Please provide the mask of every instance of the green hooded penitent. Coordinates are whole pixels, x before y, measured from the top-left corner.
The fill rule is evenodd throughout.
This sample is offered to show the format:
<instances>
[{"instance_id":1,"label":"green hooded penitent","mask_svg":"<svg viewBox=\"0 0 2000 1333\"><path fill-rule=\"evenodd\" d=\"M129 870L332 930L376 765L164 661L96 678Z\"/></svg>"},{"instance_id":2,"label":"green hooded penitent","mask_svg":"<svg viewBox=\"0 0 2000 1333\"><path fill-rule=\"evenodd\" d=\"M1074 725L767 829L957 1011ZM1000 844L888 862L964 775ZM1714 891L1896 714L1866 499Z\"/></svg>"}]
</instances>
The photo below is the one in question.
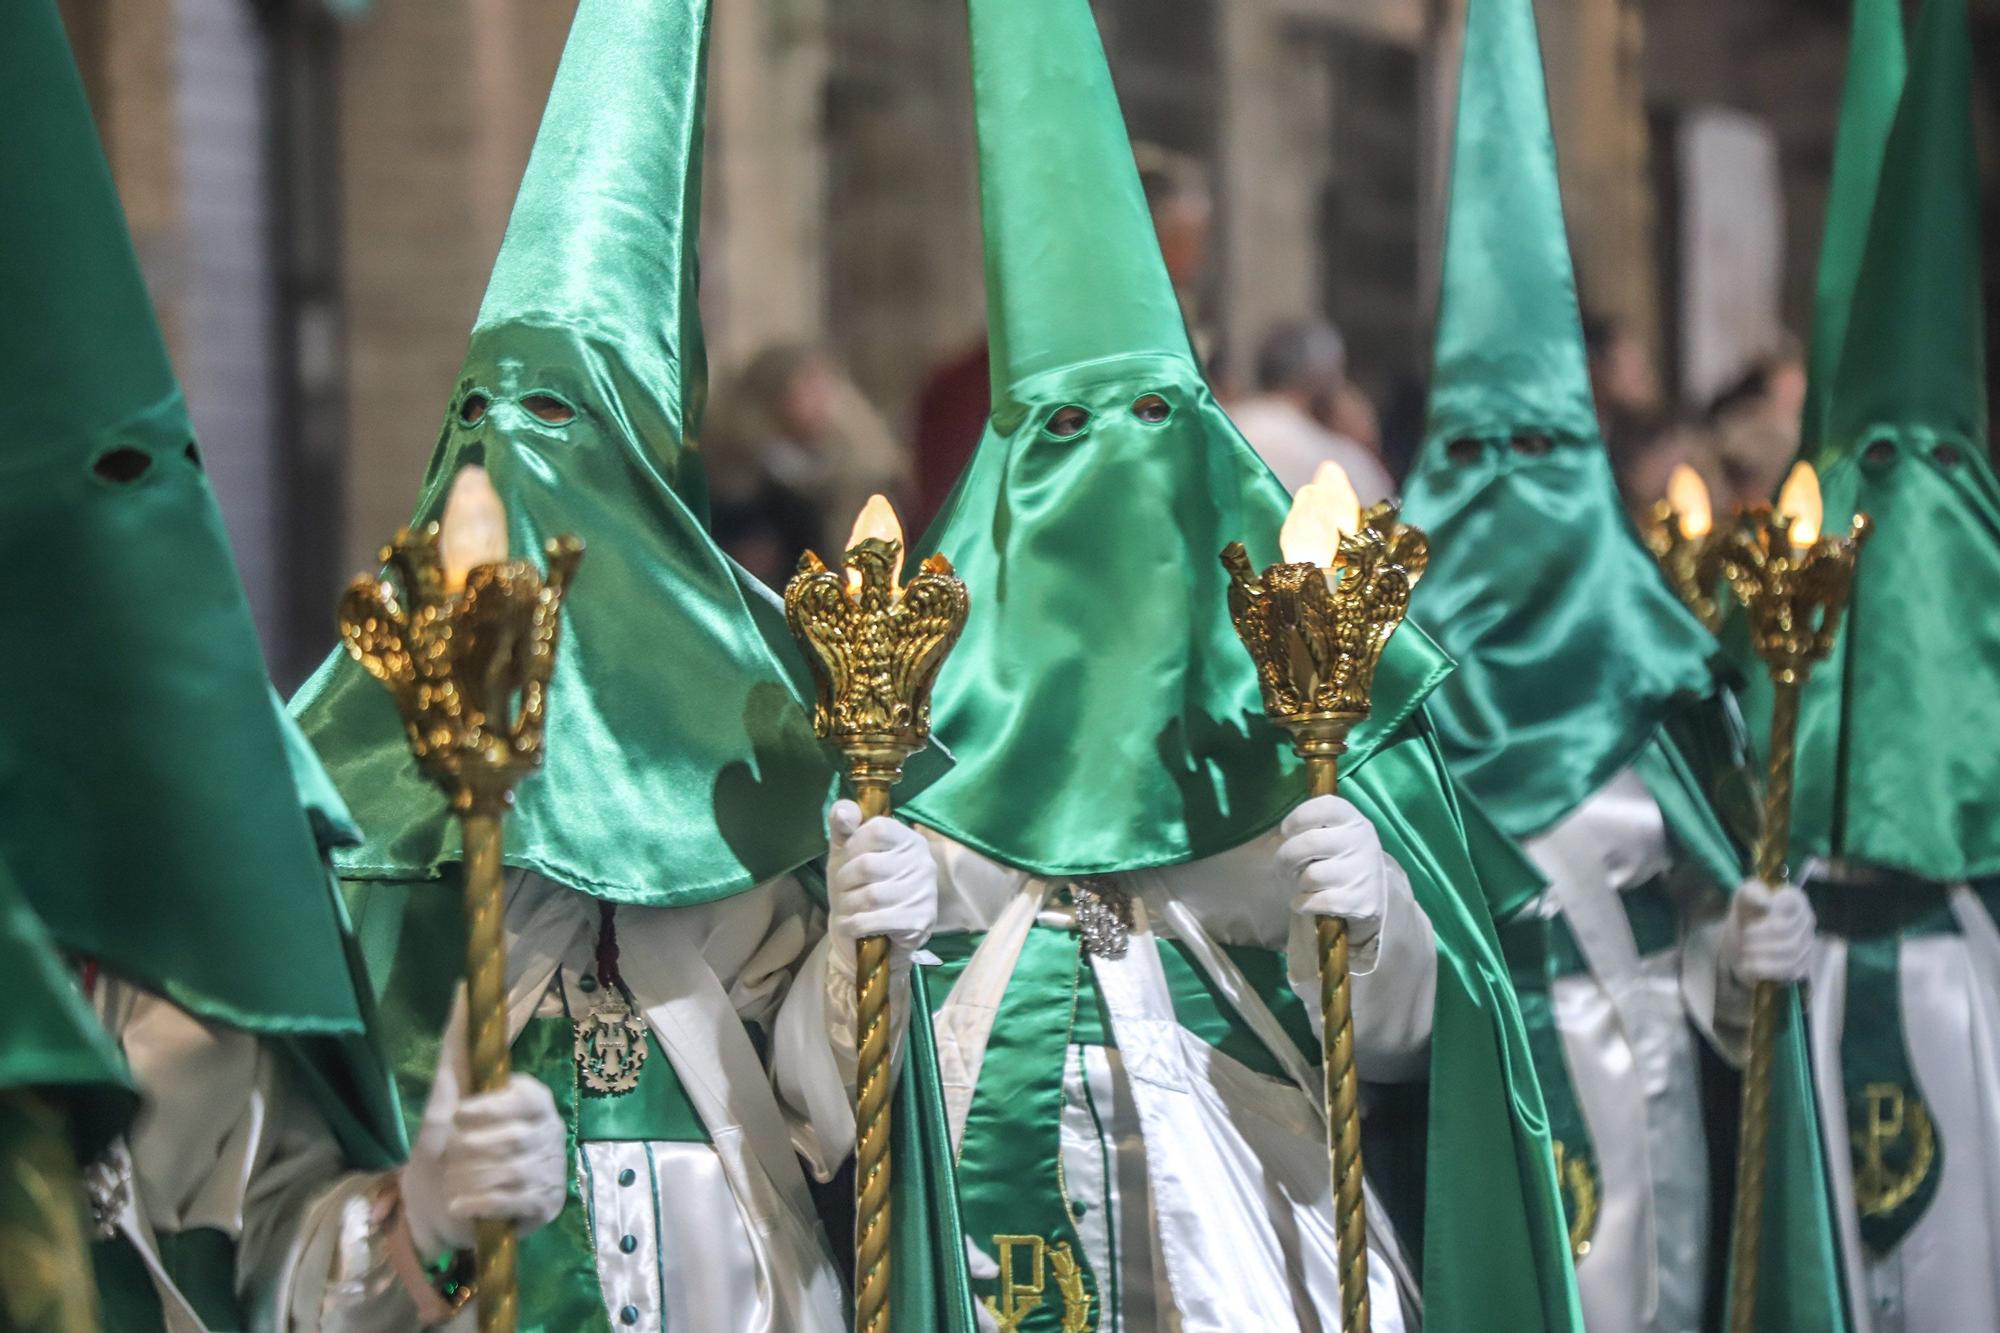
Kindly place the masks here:
<instances>
[{"instance_id":1,"label":"green hooded penitent","mask_svg":"<svg viewBox=\"0 0 2000 1333\"><path fill-rule=\"evenodd\" d=\"M1931 0L1916 35L1911 73L1888 146L1823 434L1805 453L1821 473L1829 531L1864 511L1876 527L1863 549L1841 643L1810 680L1802 703L1793 847L1795 865L1812 856L1838 856L1944 884L2000 874L2000 749L1988 740L2000 732L2000 493L1988 457L1977 172L1972 130L1970 53L1963 0Z\"/></svg>"},{"instance_id":2,"label":"green hooded penitent","mask_svg":"<svg viewBox=\"0 0 2000 1333\"><path fill-rule=\"evenodd\" d=\"M1863 257L1884 151L1904 83L1906 66L1901 0L1855 0L1851 19L1850 42L1817 275L1808 362L1808 387L1801 420L1801 456L1814 458L1825 434L1825 410L1845 340L1851 304ZM1754 746L1760 751L1767 745L1773 693L1767 670L1755 654L1742 608L1724 593L1725 624L1719 636L1738 677L1738 689ZM1800 774L1800 790L1823 793L1833 777L1831 770ZM1826 797L1817 795L1812 803L1823 805Z\"/></svg>"},{"instance_id":3,"label":"green hooded penitent","mask_svg":"<svg viewBox=\"0 0 2000 1333\"><path fill-rule=\"evenodd\" d=\"M10 407L0 426L0 563L9 573L0 609L0 848L25 896L61 944L205 1017L266 1033L359 1034L363 1025L335 899L295 787L243 592L53 0L18 0L0 11L0 183L0 375Z\"/></svg>"},{"instance_id":4,"label":"green hooded penitent","mask_svg":"<svg viewBox=\"0 0 2000 1333\"><path fill-rule=\"evenodd\" d=\"M1710 670L1716 645L1678 601L1632 529L1617 494L1593 408L1531 0L1471 0L1464 51L1429 419L1403 516L1431 534L1433 558L1412 604L1460 664L1432 697L1431 708L1454 769L1505 833L1520 839L1550 828L1628 765L1646 782L1680 855L1726 893L1743 874L1741 811L1747 789L1739 731ZM1786 1014L1774 1087L1771 1190L1767 1196L1761 1327L1834 1331L1845 1324L1797 1003ZM1560 1059L1545 1063L1550 1102L1570 1129L1582 1125ZM1525 977L1523 1003L1545 1002Z\"/></svg>"},{"instance_id":5,"label":"green hooded penitent","mask_svg":"<svg viewBox=\"0 0 2000 1333\"><path fill-rule=\"evenodd\" d=\"M1088 0L969 0L996 411L969 467L921 549L949 556L972 591L970 621L935 690L933 725L955 764L902 810L1003 862L1049 876L1136 869L1206 857L1258 837L1304 796L1304 776L1283 735L1265 720L1250 660L1230 626L1221 548L1241 539L1260 563L1272 560L1289 497L1217 406L1195 362L1151 224ZM1375 685L1374 713L1343 763L1342 790L1373 818L1434 924L1441 961L1433 1031L1428 1137L1416 1156L1427 1182L1421 1234L1404 1237L1421 1255L1427 1328L1575 1329L1578 1319L1544 1117L1523 1033L1453 794L1420 704L1450 666L1420 630L1407 624L1390 643ZM961 1206L978 1206L970 1162Z\"/></svg>"},{"instance_id":6,"label":"green hooded penitent","mask_svg":"<svg viewBox=\"0 0 2000 1333\"><path fill-rule=\"evenodd\" d=\"M572 533L586 542L586 560L563 609L564 628L550 695L546 764L522 785L507 831L507 861L614 902L670 906L716 899L792 869L824 850L821 810L833 777L811 729L781 609L710 540L697 443L706 379L695 280L708 5L697 0L587 1L576 19L415 513L433 520L459 467L483 462L507 507L513 550L539 553L546 538ZM433 878L458 857L457 831L436 790L417 773L386 691L337 651L294 702L368 839L339 860L348 879L407 881Z\"/></svg>"},{"instance_id":7,"label":"green hooded penitent","mask_svg":"<svg viewBox=\"0 0 2000 1333\"><path fill-rule=\"evenodd\" d=\"M1636 758L1675 706L1713 694L1713 641L1674 596L1623 512L1593 407L1533 15L1529 0L1475 0L1469 8L1426 439L1409 480L1403 518L1431 534L1432 560L1411 605L1459 666L1430 704L1454 771L1506 832L1520 838L1550 827Z\"/></svg>"}]
</instances>

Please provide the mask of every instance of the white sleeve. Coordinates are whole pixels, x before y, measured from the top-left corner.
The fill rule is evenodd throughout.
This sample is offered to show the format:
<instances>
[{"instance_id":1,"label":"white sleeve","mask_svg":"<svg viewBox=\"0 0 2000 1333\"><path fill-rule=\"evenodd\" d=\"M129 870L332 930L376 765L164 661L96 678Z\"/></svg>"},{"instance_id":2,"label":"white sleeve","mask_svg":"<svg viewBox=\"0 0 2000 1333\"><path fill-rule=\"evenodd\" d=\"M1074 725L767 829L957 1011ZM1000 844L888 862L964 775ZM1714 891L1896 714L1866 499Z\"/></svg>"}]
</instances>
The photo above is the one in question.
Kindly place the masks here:
<instances>
[{"instance_id":1,"label":"white sleeve","mask_svg":"<svg viewBox=\"0 0 2000 1333\"><path fill-rule=\"evenodd\" d=\"M1363 1079L1382 1082L1418 1081L1427 1075L1438 970L1434 930L1399 864L1385 851L1388 891L1382 926L1375 938L1349 954L1356 1066ZM1316 1034L1322 1025L1315 921L1295 913L1287 950L1292 986L1307 1005Z\"/></svg>"},{"instance_id":2,"label":"white sleeve","mask_svg":"<svg viewBox=\"0 0 2000 1333\"><path fill-rule=\"evenodd\" d=\"M394 1173L350 1172L334 1136L316 1107L293 1087L267 1045L251 1034L202 1022L169 1002L112 984L120 993L106 1001L145 1103L129 1134L135 1202L152 1232L215 1228L237 1241L237 1289L256 1329L390 1333L414 1327L415 1307L398 1284L383 1241L371 1235L368 1209L378 1187Z\"/></svg>"},{"instance_id":3,"label":"white sleeve","mask_svg":"<svg viewBox=\"0 0 2000 1333\"><path fill-rule=\"evenodd\" d=\"M854 1149L856 1134L854 1103L858 1064L858 993L854 949L825 934L824 912L815 912L813 927L818 939L805 959L779 1013L771 1054L772 1072L779 1099L793 1130L794 1147L820 1182L828 1181ZM909 960L892 962L890 981L890 1035L893 1058L899 1062L909 1016Z\"/></svg>"}]
</instances>

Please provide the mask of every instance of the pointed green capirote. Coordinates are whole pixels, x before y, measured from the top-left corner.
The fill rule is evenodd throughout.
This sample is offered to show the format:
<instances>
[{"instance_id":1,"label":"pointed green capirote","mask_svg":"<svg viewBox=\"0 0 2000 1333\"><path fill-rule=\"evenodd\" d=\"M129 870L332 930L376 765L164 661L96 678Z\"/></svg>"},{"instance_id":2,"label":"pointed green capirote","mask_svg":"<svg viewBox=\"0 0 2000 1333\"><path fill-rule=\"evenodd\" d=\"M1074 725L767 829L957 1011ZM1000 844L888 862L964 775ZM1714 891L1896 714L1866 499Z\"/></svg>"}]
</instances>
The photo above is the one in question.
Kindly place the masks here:
<instances>
[{"instance_id":1,"label":"pointed green capirote","mask_svg":"<svg viewBox=\"0 0 2000 1333\"><path fill-rule=\"evenodd\" d=\"M1196 364L1156 240L1101 43L1086 0L973 0L969 7L995 387L993 416L964 477L916 552L947 555L972 591L969 622L934 691L933 726L954 765L933 787L900 803L904 812L1004 862L1050 875L1125 870L1203 858L1243 843L1276 823L1300 796L1297 762L1264 716L1253 668L1230 623L1221 549L1235 539L1268 562L1290 498L1216 404ZM1406 717L1444 664L1413 631L1392 642L1369 739Z\"/></svg>"},{"instance_id":2,"label":"pointed green capirote","mask_svg":"<svg viewBox=\"0 0 2000 1333\"><path fill-rule=\"evenodd\" d=\"M1144 352L1192 359L1183 313L1162 257L1094 19L1086 6L1025 3L970 5L994 416L1010 427L1034 399L1022 397L1022 385L1046 372Z\"/></svg>"},{"instance_id":3,"label":"pointed green capirote","mask_svg":"<svg viewBox=\"0 0 2000 1333\"><path fill-rule=\"evenodd\" d=\"M1808 457L1819 448L1824 430L1825 407L1845 340L1854 289L1862 263L1883 155L1904 83L1905 57L1901 0L1854 0L1846 74L1836 135L1826 223L1819 258L1808 363L1808 385L1800 437Z\"/></svg>"},{"instance_id":4,"label":"pointed green capirote","mask_svg":"<svg viewBox=\"0 0 2000 1333\"><path fill-rule=\"evenodd\" d=\"M1412 609L1459 665L1429 704L1455 771L1505 831L1519 838L1549 827L1636 758L1678 701L1712 693L1711 639L1675 598L1624 515L1594 414L1535 23L1530 0L1472 0L1468 8L1427 435L1407 487L1403 516L1431 534L1432 564L1412 597Z\"/></svg>"},{"instance_id":5,"label":"pointed green capirote","mask_svg":"<svg viewBox=\"0 0 2000 1333\"><path fill-rule=\"evenodd\" d=\"M1801 710L1793 859L1827 854L1882 865L1946 883L2000 873L2000 751L1986 740L2000 725L2000 491L1988 458L1978 179L1973 137L1971 59L1965 0L1928 0L1913 36L1909 76L1889 141L1819 450L1829 529L1864 511L1876 528L1863 549L1841 644L1810 680Z\"/></svg>"},{"instance_id":6,"label":"pointed green capirote","mask_svg":"<svg viewBox=\"0 0 2000 1333\"><path fill-rule=\"evenodd\" d=\"M15 0L0 16L0 316L0 564L9 576L0 616L0 848L24 894L62 946L207 1018L267 1032L356 1034L363 1027L335 901L290 773L252 621L54 0Z\"/></svg>"},{"instance_id":7,"label":"pointed green capirote","mask_svg":"<svg viewBox=\"0 0 2000 1333\"><path fill-rule=\"evenodd\" d=\"M708 535L696 435L705 387L695 270L709 4L704 0L585 0L579 5L517 204L417 506L418 519L434 519L459 467L483 462L507 507L513 551L539 553L546 538L573 533L586 542L586 557L567 601L549 704L545 766L523 782L507 832L507 861L612 901L667 905L711 900L789 871L825 849L821 812L834 778L802 702L811 692L774 597L724 556ZM344 877L396 881L432 879L459 858L457 831L437 792L417 774L386 692L338 651L304 689L295 705L368 840L338 857Z\"/></svg>"}]
</instances>

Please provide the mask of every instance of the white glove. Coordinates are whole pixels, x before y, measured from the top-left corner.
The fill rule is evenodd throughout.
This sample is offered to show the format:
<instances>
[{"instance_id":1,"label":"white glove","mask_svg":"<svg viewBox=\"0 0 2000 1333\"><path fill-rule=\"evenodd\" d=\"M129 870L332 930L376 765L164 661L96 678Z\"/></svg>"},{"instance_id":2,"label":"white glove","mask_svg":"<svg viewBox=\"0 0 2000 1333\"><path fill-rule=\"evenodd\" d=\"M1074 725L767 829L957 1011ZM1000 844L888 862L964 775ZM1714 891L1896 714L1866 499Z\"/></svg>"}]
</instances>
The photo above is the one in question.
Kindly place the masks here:
<instances>
[{"instance_id":1,"label":"white glove","mask_svg":"<svg viewBox=\"0 0 2000 1333\"><path fill-rule=\"evenodd\" d=\"M1292 909L1302 917L1336 916L1347 921L1350 950L1364 949L1378 938L1387 906L1389 888L1383 848L1374 827L1353 804L1337 796L1313 797L1296 808L1284 821L1279 832L1285 837L1277 852L1278 865L1299 889Z\"/></svg>"},{"instance_id":2,"label":"white glove","mask_svg":"<svg viewBox=\"0 0 2000 1333\"><path fill-rule=\"evenodd\" d=\"M851 958L853 942L868 936L886 936L890 942L892 964L903 965L929 940L937 919L938 895L935 864L925 840L913 829L887 816L863 820L859 806L851 800L836 801L829 814L830 853L828 863L829 932Z\"/></svg>"},{"instance_id":3,"label":"white glove","mask_svg":"<svg viewBox=\"0 0 2000 1333\"><path fill-rule=\"evenodd\" d=\"M420 1256L427 1261L449 1251L472 1248L475 1219L510 1220L525 1234L553 1220L564 1207L569 1173L566 1132L549 1089L531 1076L516 1073L505 1087L442 1107L434 1093L408 1163L400 1171L400 1187L411 1236Z\"/></svg>"},{"instance_id":4,"label":"white glove","mask_svg":"<svg viewBox=\"0 0 2000 1333\"><path fill-rule=\"evenodd\" d=\"M1789 883L1774 888L1755 878L1742 883L1731 902L1720 945L1723 963L1730 973L1747 984L1762 982L1798 982L1807 976L1816 930L1816 918L1805 892Z\"/></svg>"}]
</instances>

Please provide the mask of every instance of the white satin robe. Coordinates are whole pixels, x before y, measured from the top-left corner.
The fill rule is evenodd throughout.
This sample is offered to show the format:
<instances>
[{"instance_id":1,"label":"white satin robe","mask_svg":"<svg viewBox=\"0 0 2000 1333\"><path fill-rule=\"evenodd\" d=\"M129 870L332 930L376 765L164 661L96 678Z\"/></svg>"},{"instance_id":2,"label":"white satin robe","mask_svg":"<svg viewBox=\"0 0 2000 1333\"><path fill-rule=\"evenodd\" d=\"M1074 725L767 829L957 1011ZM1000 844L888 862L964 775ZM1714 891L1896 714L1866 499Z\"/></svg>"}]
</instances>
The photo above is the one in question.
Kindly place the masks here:
<instances>
[{"instance_id":1,"label":"white satin robe","mask_svg":"<svg viewBox=\"0 0 2000 1333\"><path fill-rule=\"evenodd\" d=\"M1341 1309L1320 1079L1220 946L1287 947L1294 889L1275 867L1276 834L1194 864L1104 877L1133 896L1134 927L1123 959L1092 958L1117 1047L1068 1048L1061 1158L1070 1194L1086 1204L1077 1228L1104 1304L1092 1311L1097 1333L1279 1333L1291 1330L1336 1333ZM1067 927L1072 914L1053 900L1062 882L1035 878L925 829L939 868L940 932L988 932L935 1017L943 1090L955 1144L961 1140L994 1017L1028 931L1037 921ZM1391 861L1392 890L1382 934L1352 960L1357 1062L1368 1079L1387 1081L1425 1076L1438 962L1430 924ZM1176 1023L1157 941L1178 939L1289 1071L1283 1080L1255 1073ZM1385 1214L1369 1196L1371 1322L1378 1333L1405 1333L1421 1323L1413 1281ZM976 1276L998 1271L992 1237L967 1237Z\"/></svg>"},{"instance_id":2,"label":"white satin robe","mask_svg":"<svg viewBox=\"0 0 2000 1333\"><path fill-rule=\"evenodd\" d=\"M1829 1172L1841 1206L1837 1209L1855 1333L1969 1333L2000 1330L2000 931L1978 897L1962 884L1951 891L1949 902L1962 934L1909 938L1900 945L1898 964L1904 1033L1914 1075L1943 1143L1944 1164L1936 1197L1894 1251L1880 1257L1865 1249L1860 1241L1840 1057L1846 993L1847 945L1839 936L1820 935L1812 968L1809 1028Z\"/></svg>"},{"instance_id":3,"label":"white satin robe","mask_svg":"<svg viewBox=\"0 0 2000 1333\"><path fill-rule=\"evenodd\" d=\"M828 973L822 915L789 877L714 904L674 909L620 907L617 918L622 975L649 1029L650 1059L670 1058L713 1142L585 1143L573 1164L581 1196L589 1204L608 1328L681 1333L845 1333L844 1296L815 1213L798 1153L836 1166L852 1144L852 1111L821 1134L798 1107L847 1105L824 1016L844 1017L852 1051L852 984ZM215 1225L240 1239L239 1284L257 1329L366 1333L402 1333L417 1326L414 1306L396 1278L374 1210L381 1174L345 1171L328 1129L249 1036L203 1026L163 1001L140 999L122 1033L149 1105L134 1133L137 1210L155 1228ZM598 902L528 871L509 871L507 918L509 1032L517 1035L533 1016L585 1011L591 998L573 984L594 971ZM440 1070L434 1096L455 1097L464 1077L462 986L444 1038L453 1063ZM772 1060L786 1093L782 1100L742 1025L754 1021L775 1029ZM805 1020L780 1015L788 992L799 994ZM470 1331L471 1311L445 1327ZM812 981L791 985L802 964Z\"/></svg>"},{"instance_id":4,"label":"white satin robe","mask_svg":"<svg viewBox=\"0 0 2000 1333\"><path fill-rule=\"evenodd\" d=\"M1732 982L1719 994L1715 949L1722 904L1676 893L1682 912L1681 944L1642 957L1618 894L1674 869L1663 817L1638 776L1626 769L1546 832L1523 841L1523 849L1550 883L1539 910L1565 916L1591 971L1557 979L1552 986L1553 1008L1573 1086L1592 1139L1601 1178L1599 1211L1589 1249L1576 1263L1585 1326L1592 1333L1701 1333L1710 1240L1708 1166L1695 1027L1719 1040L1724 1053L1740 1060L1748 993Z\"/></svg>"}]
</instances>

